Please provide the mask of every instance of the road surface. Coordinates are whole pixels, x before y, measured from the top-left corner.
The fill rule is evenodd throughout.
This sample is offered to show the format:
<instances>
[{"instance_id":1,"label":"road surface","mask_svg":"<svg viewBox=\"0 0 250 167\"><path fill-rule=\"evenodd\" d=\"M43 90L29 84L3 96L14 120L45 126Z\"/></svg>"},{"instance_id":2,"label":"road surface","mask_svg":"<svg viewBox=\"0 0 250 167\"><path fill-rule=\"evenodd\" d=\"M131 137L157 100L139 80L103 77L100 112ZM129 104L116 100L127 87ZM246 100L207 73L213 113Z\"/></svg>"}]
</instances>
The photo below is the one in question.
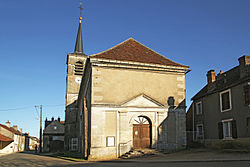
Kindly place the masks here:
<instances>
[{"instance_id":1,"label":"road surface","mask_svg":"<svg viewBox=\"0 0 250 167\"><path fill-rule=\"evenodd\" d=\"M119 162L121 161L99 162L77 162L65 160L60 159L51 157L22 153L13 153L15 154L3 155L5 156L0 156L0 167L17 167L15 166L22 167L42 167L46 166L53 167L157 167L193 167L236 167L234 166L243 167L249 167L250 165L250 161L246 160L239 161L235 160L231 161L229 160L225 161L213 162L212 161L202 162L197 161L193 162L186 162L188 161L182 162L173 162L161 160L147 161L148 162L135 160L133 161L127 161Z\"/></svg>"}]
</instances>

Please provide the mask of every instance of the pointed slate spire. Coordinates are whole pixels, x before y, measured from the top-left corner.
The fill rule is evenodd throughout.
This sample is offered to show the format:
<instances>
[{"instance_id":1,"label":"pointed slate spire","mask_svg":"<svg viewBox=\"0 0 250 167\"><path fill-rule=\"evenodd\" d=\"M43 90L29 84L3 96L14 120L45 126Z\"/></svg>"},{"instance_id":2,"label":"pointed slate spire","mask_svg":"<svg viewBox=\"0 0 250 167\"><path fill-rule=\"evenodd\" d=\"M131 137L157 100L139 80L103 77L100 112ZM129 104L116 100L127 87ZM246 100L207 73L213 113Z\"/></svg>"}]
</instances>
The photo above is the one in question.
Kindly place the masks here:
<instances>
[{"instance_id":1,"label":"pointed slate spire","mask_svg":"<svg viewBox=\"0 0 250 167\"><path fill-rule=\"evenodd\" d=\"M75 47L74 53L79 54L83 54L83 43L82 38L81 23L82 17L80 17L79 20L79 24L77 36Z\"/></svg>"}]
</instances>

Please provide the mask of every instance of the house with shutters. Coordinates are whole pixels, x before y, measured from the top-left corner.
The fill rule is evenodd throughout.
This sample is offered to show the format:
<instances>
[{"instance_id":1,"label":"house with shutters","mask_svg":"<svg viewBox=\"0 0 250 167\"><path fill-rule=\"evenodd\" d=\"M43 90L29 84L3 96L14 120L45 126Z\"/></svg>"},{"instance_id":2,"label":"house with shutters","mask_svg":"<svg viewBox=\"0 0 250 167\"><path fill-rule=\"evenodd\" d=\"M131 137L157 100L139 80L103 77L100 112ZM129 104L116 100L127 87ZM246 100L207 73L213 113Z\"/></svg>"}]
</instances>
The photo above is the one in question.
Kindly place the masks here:
<instances>
[{"instance_id":1,"label":"house with shutters","mask_svg":"<svg viewBox=\"0 0 250 167\"><path fill-rule=\"evenodd\" d=\"M201 142L208 145L215 141L222 140L236 140L241 141L250 139L250 56L244 55L238 59L239 65L225 72L220 71L216 76L215 70L211 70L207 72L207 83L192 99L193 102L187 113L187 131L194 133L188 135L188 141L196 141Z\"/></svg>"},{"instance_id":2,"label":"house with shutters","mask_svg":"<svg viewBox=\"0 0 250 167\"><path fill-rule=\"evenodd\" d=\"M80 19L79 28L75 47L75 51L67 56L67 80L66 101L65 124L65 150L80 152L85 159L103 159L116 158L131 150L149 148L170 152L182 149L186 147L185 116L185 75L189 71L189 67L175 62L163 56L135 40L131 38L103 52L87 56L83 51L81 27L81 16Z\"/></svg>"}]
</instances>

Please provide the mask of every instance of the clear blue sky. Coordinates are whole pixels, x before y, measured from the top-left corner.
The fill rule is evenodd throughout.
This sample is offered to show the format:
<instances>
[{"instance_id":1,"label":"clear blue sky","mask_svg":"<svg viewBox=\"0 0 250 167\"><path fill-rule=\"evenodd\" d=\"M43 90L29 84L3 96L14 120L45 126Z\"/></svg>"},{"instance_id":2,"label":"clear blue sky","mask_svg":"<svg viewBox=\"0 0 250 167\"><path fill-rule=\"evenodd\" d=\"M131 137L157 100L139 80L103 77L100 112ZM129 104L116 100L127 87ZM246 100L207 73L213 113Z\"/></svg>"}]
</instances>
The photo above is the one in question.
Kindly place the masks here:
<instances>
[{"instance_id":1,"label":"clear blue sky","mask_svg":"<svg viewBox=\"0 0 250 167\"><path fill-rule=\"evenodd\" d=\"M83 36L85 53L89 55L103 51L131 37L170 59L182 64L189 65L192 71L186 77L187 106L190 106L190 98L206 84L206 72L211 69L215 69L217 74L220 70L226 71L238 64L238 58L245 54L250 54L250 0L244 0L129 0L83 0ZM22 128L32 135L39 136L39 125L38 114L34 106L44 104L44 109L43 119L60 116L64 120L66 81L66 54L73 53L78 25L79 9L79 0L0 0L0 94L0 123L4 123L8 120Z\"/></svg>"}]
</instances>

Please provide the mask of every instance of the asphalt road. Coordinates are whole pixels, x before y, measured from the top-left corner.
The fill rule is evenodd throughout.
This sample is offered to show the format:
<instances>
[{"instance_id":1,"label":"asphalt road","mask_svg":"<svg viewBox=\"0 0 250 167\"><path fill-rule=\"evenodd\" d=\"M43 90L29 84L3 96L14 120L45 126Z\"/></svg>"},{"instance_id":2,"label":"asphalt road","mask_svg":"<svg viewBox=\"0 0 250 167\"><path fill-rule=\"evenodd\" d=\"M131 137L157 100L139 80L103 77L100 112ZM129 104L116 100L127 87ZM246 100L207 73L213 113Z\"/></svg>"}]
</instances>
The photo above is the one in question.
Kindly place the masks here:
<instances>
[{"instance_id":1,"label":"asphalt road","mask_svg":"<svg viewBox=\"0 0 250 167\"><path fill-rule=\"evenodd\" d=\"M229 161L229 160L225 162L222 161L218 162L176 162L158 161L160 162L152 161L146 161L148 162L143 161L117 162L119 161L107 162L74 162L66 160L62 160L57 158L22 153L13 153L15 154L3 155L5 156L0 156L0 167L39 167L47 166L56 167L157 167L192 167L236 167L234 166L243 167L249 167L250 165L250 161Z\"/></svg>"}]
</instances>

